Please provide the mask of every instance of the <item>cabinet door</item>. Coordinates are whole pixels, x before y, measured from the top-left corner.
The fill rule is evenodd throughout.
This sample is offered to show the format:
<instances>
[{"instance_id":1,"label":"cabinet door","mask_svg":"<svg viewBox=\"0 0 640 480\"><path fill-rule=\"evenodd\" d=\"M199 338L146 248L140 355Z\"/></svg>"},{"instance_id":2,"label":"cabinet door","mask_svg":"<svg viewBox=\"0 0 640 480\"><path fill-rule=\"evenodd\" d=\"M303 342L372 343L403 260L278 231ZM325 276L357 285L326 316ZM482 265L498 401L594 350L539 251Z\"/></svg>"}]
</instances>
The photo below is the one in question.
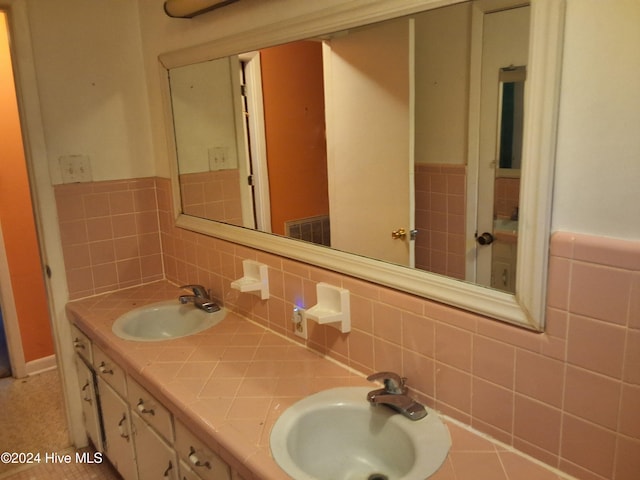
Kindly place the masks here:
<instances>
[{"instance_id":1,"label":"cabinet door","mask_svg":"<svg viewBox=\"0 0 640 480\"><path fill-rule=\"evenodd\" d=\"M103 419L105 442L105 453L111 462L125 480L137 480L137 473L133 441L131 434L131 428L129 408L125 401L100 377L98 383Z\"/></svg>"},{"instance_id":2,"label":"cabinet door","mask_svg":"<svg viewBox=\"0 0 640 480\"><path fill-rule=\"evenodd\" d=\"M137 458L138 475L140 479L161 479L174 480L178 479L178 466L176 452L136 413L132 413L133 433Z\"/></svg>"},{"instance_id":3,"label":"cabinet door","mask_svg":"<svg viewBox=\"0 0 640 480\"><path fill-rule=\"evenodd\" d=\"M91 440L98 451L103 451L103 444L102 431L100 421L99 404L97 398L94 380L94 374L80 357L76 357L76 365L82 403L84 425L88 436Z\"/></svg>"}]
</instances>

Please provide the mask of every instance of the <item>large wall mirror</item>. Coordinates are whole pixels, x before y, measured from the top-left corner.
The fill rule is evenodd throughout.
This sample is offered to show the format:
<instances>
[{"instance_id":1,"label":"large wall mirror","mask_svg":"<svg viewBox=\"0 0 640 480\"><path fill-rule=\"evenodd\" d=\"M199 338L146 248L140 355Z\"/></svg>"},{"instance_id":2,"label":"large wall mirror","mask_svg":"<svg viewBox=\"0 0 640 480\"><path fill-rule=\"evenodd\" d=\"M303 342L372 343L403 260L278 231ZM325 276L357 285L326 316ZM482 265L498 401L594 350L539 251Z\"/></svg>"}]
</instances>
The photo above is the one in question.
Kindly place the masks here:
<instances>
[{"instance_id":1,"label":"large wall mirror","mask_svg":"<svg viewBox=\"0 0 640 480\"><path fill-rule=\"evenodd\" d=\"M160 56L166 87L175 198L179 226L312 263L536 330L543 330L546 275L563 3L541 0L524 3L502 0L392 2L373 2L353 11L337 7L321 18L291 21L275 31L260 30Z\"/></svg>"}]
</instances>

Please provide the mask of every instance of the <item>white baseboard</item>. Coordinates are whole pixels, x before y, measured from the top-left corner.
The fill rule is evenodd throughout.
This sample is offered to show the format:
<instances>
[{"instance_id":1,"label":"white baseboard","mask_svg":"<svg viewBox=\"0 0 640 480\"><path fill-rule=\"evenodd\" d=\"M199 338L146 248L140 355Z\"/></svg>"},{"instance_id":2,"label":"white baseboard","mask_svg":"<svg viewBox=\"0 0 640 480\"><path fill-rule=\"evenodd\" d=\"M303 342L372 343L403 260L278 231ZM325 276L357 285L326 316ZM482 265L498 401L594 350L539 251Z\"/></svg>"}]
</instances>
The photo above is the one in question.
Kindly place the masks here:
<instances>
[{"instance_id":1,"label":"white baseboard","mask_svg":"<svg viewBox=\"0 0 640 480\"><path fill-rule=\"evenodd\" d=\"M26 371L28 375L32 375L41 373L57 368L56 357L54 354L49 356L45 357L31 361L26 363Z\"/></svg>"}]
</instances>

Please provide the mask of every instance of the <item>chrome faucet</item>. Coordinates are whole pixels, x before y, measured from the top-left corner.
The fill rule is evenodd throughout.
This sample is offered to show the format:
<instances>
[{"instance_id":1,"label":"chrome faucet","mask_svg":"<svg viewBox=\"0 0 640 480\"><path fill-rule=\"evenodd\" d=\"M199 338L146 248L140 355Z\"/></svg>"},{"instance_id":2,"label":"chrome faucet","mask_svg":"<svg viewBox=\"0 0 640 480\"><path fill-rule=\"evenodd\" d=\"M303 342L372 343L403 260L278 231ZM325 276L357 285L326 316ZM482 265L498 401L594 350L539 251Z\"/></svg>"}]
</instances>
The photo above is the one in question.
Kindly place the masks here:
<instances>
[{"instance_id":1,"label":"chrome faucet","mask_svg":"<svg viewBox=\"0 0 640 480\"><path fill-rule=\"evenodd\" d=\"M371 391L367 394L367 401L373 405L383 404L388 406L409 419L414 421L424 418L427 414L425 407L407 395L408 391L406 384L406 377L401 377L395 373L386 371L375 373L367 377L367 381L377 381L382 380L384 384L384 388L378 389Z\"/></svg>"},{"instance_id":2,"label":"chrome faucet","mask_svg":"<svg viewBox=\"0 0 640 480\"><path fill-rule=\"evenodd\" d=\"M211 299L207 290L201 285L185 285L179 288L190 289L193 291L193 295L181 295L179 298L180 303L184 304L189 303L194 303L195 306L209 313L212 313L220 310L220 307Z\"/></svg>"}]
</instances>

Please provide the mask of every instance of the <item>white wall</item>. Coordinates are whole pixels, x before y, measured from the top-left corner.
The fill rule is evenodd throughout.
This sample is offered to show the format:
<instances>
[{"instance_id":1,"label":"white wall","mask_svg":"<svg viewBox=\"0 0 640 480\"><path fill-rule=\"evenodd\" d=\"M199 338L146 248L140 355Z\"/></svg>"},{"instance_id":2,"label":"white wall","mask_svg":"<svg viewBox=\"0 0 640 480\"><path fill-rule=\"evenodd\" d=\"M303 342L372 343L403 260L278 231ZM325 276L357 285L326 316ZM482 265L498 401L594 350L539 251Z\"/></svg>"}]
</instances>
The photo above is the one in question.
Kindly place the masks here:
<instances>
[{"instance_id":1,"label":"white wall","mask_svg":"<svg viewBox=\"0 0 640 480\"><path fill-rule=\"evenodd\" d=\"M58 158L63 155L86 155L90 157L93 180L105 180L140 177L154 174L155 169L149 125L149 113L141 47L136 3L129 0L93 1L78 0L29 0L27 4L32 36L33 48L45 137L53 183L60 183Z\"/></svg>"},{"instance_id":2,"label":"white wall","mask_svg":"<svg viewBox=\"0 0 640 480\"><path fill-rule=\"evenodd\" d=\"M592 234L627 239L640 240L640 2L636 0L569 0L567 8L556 169L552 230Z\"/></svg>"}]
</instances>

